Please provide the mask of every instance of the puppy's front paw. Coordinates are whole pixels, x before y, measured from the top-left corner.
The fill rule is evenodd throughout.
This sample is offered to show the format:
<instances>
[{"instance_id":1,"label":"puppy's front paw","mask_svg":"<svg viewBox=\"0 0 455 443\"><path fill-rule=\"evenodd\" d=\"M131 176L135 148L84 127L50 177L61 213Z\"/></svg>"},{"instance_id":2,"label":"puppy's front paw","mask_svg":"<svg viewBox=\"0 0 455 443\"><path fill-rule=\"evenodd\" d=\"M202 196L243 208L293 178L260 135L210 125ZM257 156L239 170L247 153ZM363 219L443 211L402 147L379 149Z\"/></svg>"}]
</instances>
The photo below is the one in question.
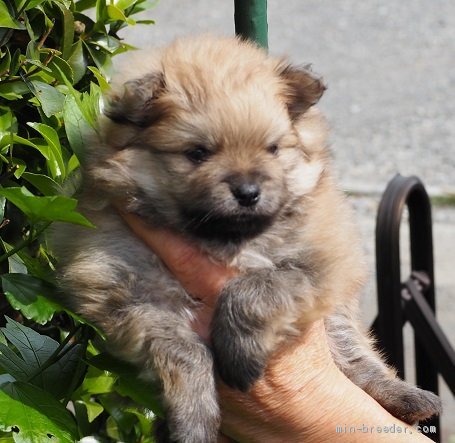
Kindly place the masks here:
<instances>
[{"instance_id":1,"label":"puppy's front paw","mask_svg":"<svg viewBox=\"0 0 455 443\"><path fill-rule=\"evenodd\" d=\"M255 381L262 375L266 361L265 355L261 350L259 345L251 337L242 337L238 335L226 333L221 333L218 331L212 335L213 349L216 367L221 378L227 385L243 392L248 391Z\"/></svg>"},{"instance_id":2,"label":"puppy's front paw","mask_svg":"<svg viewBox=\"0 0 455 443\"><path fill-rule=\"evenodd\" d=\"M220 424L220 416L219 409L216 397L202 391L194 391L192 397L188 397L182 398L182 404L174 408L167 411L166 421L155 428L155 436L158 443L216 443Z\"/></svg>"}]
</instances>

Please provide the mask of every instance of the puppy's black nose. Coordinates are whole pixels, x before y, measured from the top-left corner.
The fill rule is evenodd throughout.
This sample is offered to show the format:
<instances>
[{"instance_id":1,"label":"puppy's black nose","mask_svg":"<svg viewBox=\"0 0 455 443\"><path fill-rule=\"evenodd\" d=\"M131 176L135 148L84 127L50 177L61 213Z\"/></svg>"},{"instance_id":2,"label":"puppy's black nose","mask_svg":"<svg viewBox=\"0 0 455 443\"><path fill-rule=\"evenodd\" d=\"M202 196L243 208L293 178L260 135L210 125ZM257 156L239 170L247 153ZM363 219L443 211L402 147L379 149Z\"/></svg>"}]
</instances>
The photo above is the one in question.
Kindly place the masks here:
<instances>
[{"instance_id":1,"label":"puppy's black nose","mask_svg":"<svg viewBox=\"0 0 455 443\"><path fill-rule=\"evenodd\" d=\"M259 201L260 195L260 188L256 183L245 182L231 187L231 191L234 196L240 205L247 207L253 206Z\"/></svg>"}]
</instances>

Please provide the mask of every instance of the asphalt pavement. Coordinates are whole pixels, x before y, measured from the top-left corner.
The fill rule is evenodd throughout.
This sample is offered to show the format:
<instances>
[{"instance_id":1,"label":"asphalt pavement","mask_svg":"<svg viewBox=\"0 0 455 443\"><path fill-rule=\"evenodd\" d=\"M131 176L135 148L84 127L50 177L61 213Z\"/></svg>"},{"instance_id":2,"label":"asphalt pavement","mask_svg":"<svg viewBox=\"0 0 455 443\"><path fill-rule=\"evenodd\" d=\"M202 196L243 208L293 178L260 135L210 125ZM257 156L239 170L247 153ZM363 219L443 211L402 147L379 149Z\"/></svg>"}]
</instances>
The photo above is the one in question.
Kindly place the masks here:
<instances>
[{"instance_id":1,"label":"asphalt pavement","mask_svg":"<svg viewBox=\"0 0 455 443\"><path fill-rule=\"evenodd\" d=\"M327 116L332 130L331 145L341 185L350 192L371 271L371 278L364 295L362 305L365 323L369 325L376 313L374 274L374 232L376 211L381 194L389 180L398 172L405 176L416 175L422 180L431 196L441 197L449 204L433 206L435 267L438 319L451 341L455 345L455 281L453 275L455 256L455 3L451 0L416 0L405 2L390 0L372 0L365 2L350 0L327 1L315 0L269 0L269 49L272 54L286 55L296 64L312 64L313 70L321 75L329 87L319 105ZM195 0L191 1L161 0L154 9L143 14L143 18L153 18L157 24L152 26L137 26L123 33L128 42L142 48L166 43L178 36L207 32L229 35L234 33L233 0ZM455 404L453 396L442 381L441 390L445 411L442 420L443 442L455 443ZM411 332L406 327L407 355L406 376L413 380ZM404 270L407 265L406 226L404 222L402 232Z\"/></svg>"}]
</instances>

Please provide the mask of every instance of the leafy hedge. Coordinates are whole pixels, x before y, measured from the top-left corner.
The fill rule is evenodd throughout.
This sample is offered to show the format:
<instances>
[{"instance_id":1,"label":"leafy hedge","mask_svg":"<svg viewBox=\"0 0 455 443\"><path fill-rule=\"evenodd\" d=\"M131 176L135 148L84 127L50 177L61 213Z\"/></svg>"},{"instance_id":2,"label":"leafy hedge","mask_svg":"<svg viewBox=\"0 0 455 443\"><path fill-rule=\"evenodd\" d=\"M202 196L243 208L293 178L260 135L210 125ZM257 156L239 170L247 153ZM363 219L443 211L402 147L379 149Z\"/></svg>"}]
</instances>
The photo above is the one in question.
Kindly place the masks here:
<instances>
[{"instance_id":1,"label":"leafy hedge","mask_svg":"<svg viewBox=\"0 0 455 443\"><path fill-rule=\"evenodd\" d=\"M107 88L112 67L111 58L132 48L117 36L122 27L152 21L136 20L132 17L151 6L146 0L117 0L108 4L103 0L0 0L0 240L3 251L0 255L2 294L0 294L0 390L0 442L74 442L91 435L100 441L151 442L150 431L154 412L159 414L159 407L153 401L153 388L136 379L132 368L100 352L94 343L101 340L97 332L70 312L65 311L51 299L55 289L53 277L55 262L45 240L46 230L55 220L90 226L90 222L77 212L77 201L63 192L63 185L70 175L77 173L78 159L83 154L85 137L96 130L95 121L100 109L100 94Z\"/></svg>"}]
</instances>

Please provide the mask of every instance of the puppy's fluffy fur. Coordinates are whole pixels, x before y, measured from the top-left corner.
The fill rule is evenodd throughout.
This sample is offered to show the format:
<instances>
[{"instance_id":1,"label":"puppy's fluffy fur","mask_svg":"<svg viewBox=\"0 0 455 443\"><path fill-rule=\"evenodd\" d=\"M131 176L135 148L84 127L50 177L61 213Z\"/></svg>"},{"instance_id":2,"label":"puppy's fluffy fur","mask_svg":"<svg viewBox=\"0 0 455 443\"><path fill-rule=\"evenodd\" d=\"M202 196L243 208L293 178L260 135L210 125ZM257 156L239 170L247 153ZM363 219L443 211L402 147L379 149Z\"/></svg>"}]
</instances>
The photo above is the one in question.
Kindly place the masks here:
<instances>
[{"instance_id":1,"label":"puppy's fluffy fur","mask_svg":"<svg viewBox=\"0 0 455 443\"><path fill-rule=\"evenodd\" d=\"M343 372L393 414L409 423L432 415L441 409L438 397L403 382L381 360L357 320L357 296L364 277L363 261L349 209L334 180L326 144L326 123L314 105L325 90L323 83L307 69L290 66L286 61L270 57L254 45L234 38L202 37L177 41L164 49L139 54L116 78L100 126L100 138L94 142L84 162L81 209L98 228L92 231L75 226L62 226L59 232L65 239L58 250L61 265L60 280L67 304L104 331L115 354L139 366L144 377L158 379L162 386L169 433L162 440L192 443L215 442L220 421L214 382L215 369L228 385L246 391L261 374L270 353L285 337L314 320L324 316L334 359ZM126 226L111 203L116 202L152 225L167 227L192 239L213 258L237 267L241 273L227 284L219 298L212 326L210 350L191 330L190 324L199 304L189 296L158 259Z\"/></svg>"}]
</instances>

